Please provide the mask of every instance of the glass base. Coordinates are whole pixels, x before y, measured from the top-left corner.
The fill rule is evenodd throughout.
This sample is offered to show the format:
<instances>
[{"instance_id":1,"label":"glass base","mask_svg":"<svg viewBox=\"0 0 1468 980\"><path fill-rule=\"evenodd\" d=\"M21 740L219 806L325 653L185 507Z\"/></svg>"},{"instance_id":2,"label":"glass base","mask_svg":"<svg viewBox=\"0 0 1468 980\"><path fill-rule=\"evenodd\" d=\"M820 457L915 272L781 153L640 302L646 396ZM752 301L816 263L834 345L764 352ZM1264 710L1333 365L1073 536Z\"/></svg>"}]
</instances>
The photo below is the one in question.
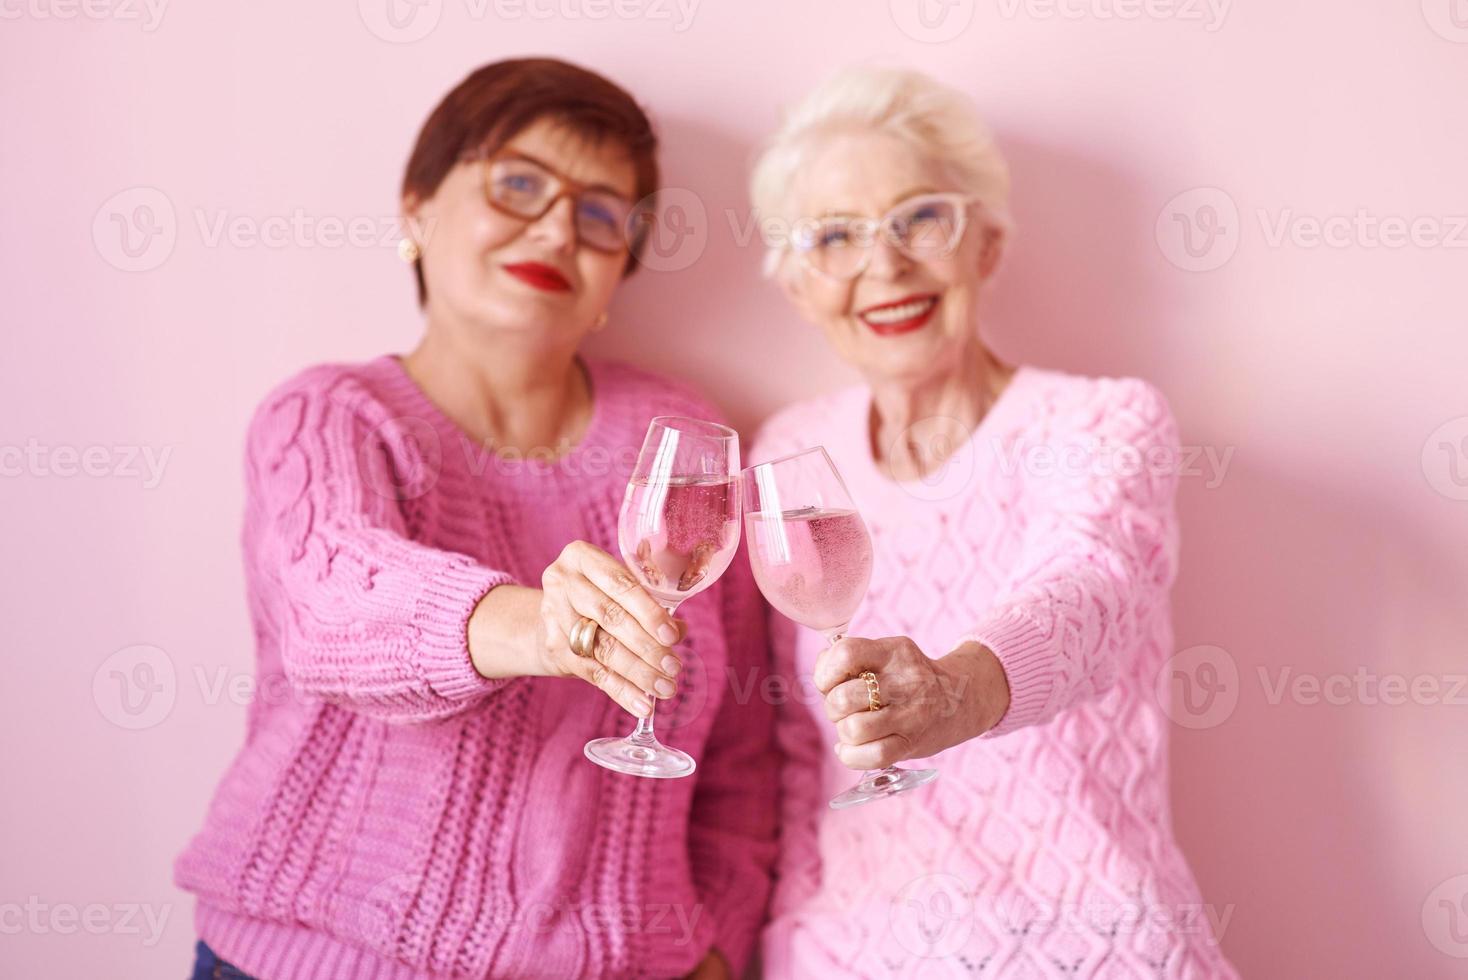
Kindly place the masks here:
<instances>
[{"instance_id":1,"label":"glass base","mask_svg":"<svg viewBox=\"0 0 1468 980\"><path fill-rule=\"evenodd\" d=\"M695 760L685 752L661 744L654 737L634 735L620 738L610 737L592 740L585 745L584 752L588 759L605 768L624 774L652 778L680 778L692 774L696 767Z\"/></svg>"},{"instance_id":2,"label":"glass base","mask_svg":"<svg viewBox=\"0 0 1468 980\"><path fill-rule=\"evenodd\" d=\"M829 805L831 809L844 809L891 797L925 784L937 777L938 769L907 769L891 765L885 769L868 772L857 785L831 799Z\"/></svg>"}]
</instances>

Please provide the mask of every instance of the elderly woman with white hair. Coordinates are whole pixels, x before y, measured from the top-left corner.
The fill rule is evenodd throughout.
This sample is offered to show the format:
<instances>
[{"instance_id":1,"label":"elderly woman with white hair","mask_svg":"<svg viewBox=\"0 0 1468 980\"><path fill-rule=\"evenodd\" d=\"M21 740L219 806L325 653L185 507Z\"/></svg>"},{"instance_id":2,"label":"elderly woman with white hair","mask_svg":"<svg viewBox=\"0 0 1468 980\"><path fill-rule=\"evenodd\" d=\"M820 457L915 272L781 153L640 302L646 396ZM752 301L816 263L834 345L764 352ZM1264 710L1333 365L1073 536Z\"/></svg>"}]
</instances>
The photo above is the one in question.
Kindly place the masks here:
<instances>
[{"instance_id":1,"label":"elderly woman with white hair","mask_svg":"<svg viewBox=\"0 0 1468 980\"><path fill-rule=\"evenodd\" d=\"M778 736L785 754L779 877L762 949L767 976L1234 977L1169 822L1166 716L1153 689L1172 642L1168 597L1177 567L1176 426L1163 395L1136 378L1094 378L1001 362L980 338L981 301L1010 236L1007 165L965 97L917 72L854 68L837 76L796 106L757 163L751 188L763 227L790 229L772 244L767 270L794 305L866 383L788 407L766 422L750 456L757 463L823 444L868 526L876 558L870 588L845 637L828 646L820 634L776 617L775 654L785 673L815 686L783 704ZM854 775L906 760L939 770L939 779L898 796L891 771L864 782L874 805L839 811L826 804Z\"/></svg>"}]
</instances>

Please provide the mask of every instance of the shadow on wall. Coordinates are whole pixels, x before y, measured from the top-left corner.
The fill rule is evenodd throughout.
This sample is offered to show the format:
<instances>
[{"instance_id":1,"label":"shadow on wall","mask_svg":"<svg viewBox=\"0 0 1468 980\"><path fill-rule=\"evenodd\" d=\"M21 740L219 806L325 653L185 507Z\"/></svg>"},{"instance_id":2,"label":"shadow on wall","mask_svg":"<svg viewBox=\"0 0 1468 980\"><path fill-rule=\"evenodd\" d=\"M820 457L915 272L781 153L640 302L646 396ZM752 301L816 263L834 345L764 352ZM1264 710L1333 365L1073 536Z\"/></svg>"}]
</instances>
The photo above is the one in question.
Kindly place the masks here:
<instances>
[{"instance_id":1,"label":"shadow on wall","mask_svg":"<svg viewBox=\"0 0 1468 980\"><path fill-rule=\"evenodd\" d=\"M1178 649L1213 644L1237 675L1222 714L1197 732L1174 727L1173 794L1179 836L1205 884L1205 902L1238 904L1224 946L1244 975L1448 976L1451 964L1431 947L1419 907L1387 908L1343 901L1333 904L1328 931L1299 928L1325 882L1359 895L1427 895L1441 880L1468 869L1444 867L1433 881L1412 880L1411 871L1386 857L1414 850L1402 829L1460 807L1433 759L1432 744L1448 744L1462 711L1440 704L1390 704L1379 681L1389 675L1440 677L1462 668L1431 652L1432 638L1450 635L1448 624L1424 620L1422 610L1455 608L1452 556L1417 530L1398 502L1375 501L1305 471L1271 468L1240 447L1224 481L1214 490L1186 481L1179 501L1184 531L1182 570L1174 597ZM1361 949L1338 937L1384 931L1403 938L1394 961L1361 962ZM1218 430L1202 440L1230 444L1229 433ZM1347 596L1376 596L1376 602L1342 601Z\"/></svg>"},{"instance_id":2,"label":"shadow on wall","mask_svg":"<svg viewBox=\"0 0 1468 980\"><path fill-rule=\"evenodd\" d=\"M1177 324L1170 321L1157 286L1158 258L1152 230L1158 204L1141 192L1139 182L1115 162L1080 155L1074 148L1037 141L1026 134L998 135L1011 168L1011 203L1016 231L994 287L983 330L994 349L1008 359L1090 375L1164 377L1175 353Z\"/></svg>"}]
</instances>

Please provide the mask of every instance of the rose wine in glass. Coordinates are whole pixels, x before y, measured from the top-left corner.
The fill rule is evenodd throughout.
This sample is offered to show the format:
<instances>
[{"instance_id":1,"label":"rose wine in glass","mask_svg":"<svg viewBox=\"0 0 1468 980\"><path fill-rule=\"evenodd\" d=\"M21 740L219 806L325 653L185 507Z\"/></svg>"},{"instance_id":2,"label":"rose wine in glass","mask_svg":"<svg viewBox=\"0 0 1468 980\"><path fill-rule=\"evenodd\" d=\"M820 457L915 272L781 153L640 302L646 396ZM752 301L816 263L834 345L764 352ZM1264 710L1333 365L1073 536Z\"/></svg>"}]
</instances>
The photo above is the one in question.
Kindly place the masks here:
<instances>
[{"instance_id":1,"label":"rose wine in glass","mask_svg":"<svg viewBox=\"0 0 1468 980\"><path fill-rule=\"evenodd\" d=\"M746 469L743 473L744 521L751 565L758 587L774 608L797 623L821 632L830 646L843 637L866 593L872 573L873 555L869 531L854 506L833 462L821 446ZM935 769L918 770L892 766L866 774L857 785L830 800L832 809L842 809L889 797L927 783L938 775Z\"/></svg>"},{"instance_id":2,"label":"rose wine in glass","mask_svg":"<svg viewBox=\"0 0 1468 980\"><path fill-rule=\"evenodd\" d=\"M627 489L619 517L618 542L622 557L638 581L673 616L682 602L712 585L730 564L739 542L739 450L737 433L722 425L694 419L666 416L652 420ZM692 757L655 739L652 710L629 736L594 739L584 746L587 757L603 767L626 774L655 778L675 778L690 775L696 767ZM655 709L657 699L649 692L648 701Z\"/></svg>"}]
</instances>

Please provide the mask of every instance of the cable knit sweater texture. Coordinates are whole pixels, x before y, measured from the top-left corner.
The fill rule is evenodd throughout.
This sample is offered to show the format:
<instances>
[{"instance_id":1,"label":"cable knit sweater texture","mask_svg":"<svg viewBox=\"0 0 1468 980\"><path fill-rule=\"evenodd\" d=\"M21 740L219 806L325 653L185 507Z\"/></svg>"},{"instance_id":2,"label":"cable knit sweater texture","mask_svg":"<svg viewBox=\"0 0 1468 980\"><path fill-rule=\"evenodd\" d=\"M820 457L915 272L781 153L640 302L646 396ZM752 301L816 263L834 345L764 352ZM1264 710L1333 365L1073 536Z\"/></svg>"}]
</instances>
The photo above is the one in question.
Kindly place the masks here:
<instances>
[{"instance_id":1,"label":"cable knit sweater texture","mask_svg":"<svg viewBox=\"0 0 1468 980\"><path fill-rule=\"evenodd\" d=\"M570 540L585 539L617 555L616 523L624 489L649 420L660 413L718 418L714 409L690 391L621 364L591 361L594 413L583 440L558 463L502 457L473 442L432 404L392 356L362 364L321 366L299 374L266 397L247 437L247 511L243 540L260 691L292 692L252 703L244 745L214 794L203 829L175 862L176 882L197 895L196 929L223 958L264 980L460 977L668 977L689 971L715 946L742 970L764 916L775 843L773 711L763 699L732 694L763 674L768 649L762 608L742 553L719 582L678 610L689 623L679 694L658 706L658 734L699 761L693 778L653 781L611 773L583 758L587 739L630 732L634 720L589 684L566 678L485 679L471 666L466 645L466 621L482 595L501 583L539 586L541 572Z\"/></svg>"},{"instance_id":2,"label":"cable knit sweater texture","mask_svg":"<svg viewBox=\"0 0 1468 980\"><path fill-rule=\"evenodd\" d=\"M1167 403L1154 387L1137 379L1094 379L1022 366L967 442L929 479L897 484L878 471L870 451L868 391L859 387L791 407L767 422L748 459L758 463L819 442L831 453L873 535L876 571L850 636L910 636L934 658L973 638L995 650L1012 688L1009 710L991 733L910 765L934 764L941 776L923 789L852 810L830 811L825 802L858 779L831 752L837 736L808 680L781 704L778 735L784 757L777 885L762 950L767 977L1234 978L1218 949L1206 907L1172 832L1168 800L1167 719L1154 693L1156 677L1173 648L1168 595L1177 570L1179 538L1174 509L1179 437ZM777 673L807 680L824 643L820 635L771 615Z\"/></svg>"}]
</instances>

